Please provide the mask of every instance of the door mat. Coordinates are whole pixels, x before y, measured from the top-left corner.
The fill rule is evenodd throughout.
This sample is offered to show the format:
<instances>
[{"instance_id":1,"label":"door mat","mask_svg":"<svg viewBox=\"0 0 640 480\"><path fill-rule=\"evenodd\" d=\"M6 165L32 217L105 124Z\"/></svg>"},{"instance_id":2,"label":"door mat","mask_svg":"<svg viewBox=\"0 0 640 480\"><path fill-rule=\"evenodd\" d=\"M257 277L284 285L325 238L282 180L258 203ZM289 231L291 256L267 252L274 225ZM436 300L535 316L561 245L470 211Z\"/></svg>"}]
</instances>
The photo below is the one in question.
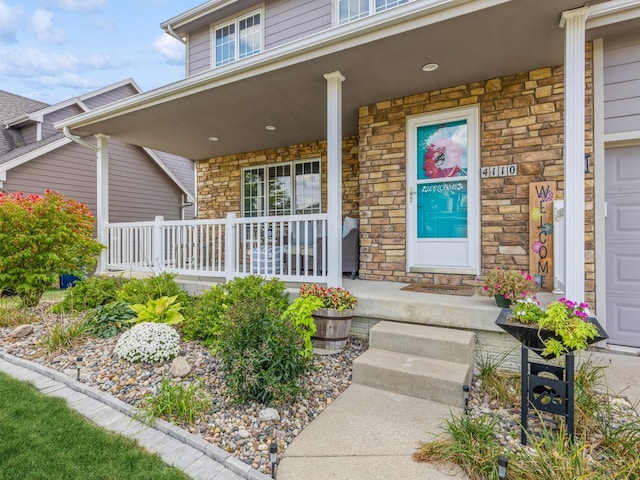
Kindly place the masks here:
<instances>
[{"instance_id":1,"label":"door mat","mask_svg":"<svg viewBox=\"0 0 640 480\"><path fill-rule=\"evenodd\" d=\"M473 287L469 286L445 285L422 284L418 283L414 283L402 288L401 290L424 293L441 294L463 296L473 296L475 292Z\"/></svg>"}]
</instances>

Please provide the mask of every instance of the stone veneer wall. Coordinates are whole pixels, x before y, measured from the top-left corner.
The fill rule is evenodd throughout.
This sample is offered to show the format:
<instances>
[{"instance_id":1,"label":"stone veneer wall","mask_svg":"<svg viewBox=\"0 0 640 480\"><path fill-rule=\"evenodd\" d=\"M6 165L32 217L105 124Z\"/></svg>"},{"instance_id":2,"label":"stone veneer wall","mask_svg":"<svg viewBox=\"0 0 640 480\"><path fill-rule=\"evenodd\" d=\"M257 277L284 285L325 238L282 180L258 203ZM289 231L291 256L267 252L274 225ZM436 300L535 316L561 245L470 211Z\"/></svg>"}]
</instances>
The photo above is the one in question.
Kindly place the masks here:
<instances>
[{"instance_id":1,"label":"stone veneer wall","mask_svg":"<svg viewBox=\"0 0 640 480\"><path fill-rule=\"evenodd\" d=\"M425 273L406 273L406 126L407 116L478 104L480 108L480 162L482 167L514 163L518 165L518 176L481 179L481 246L483 271L501 265L528 269L528 183L546 180L557 180L559 198L563 198L563 109L564 101L563 66L537 69L533 71L405 97L361 107L359 114L360 157L361 279L453 284L476 284L475 276ZM586 174L585 278L586 301L594 302L594 278L593 173ZM592 47L587 43L586 98L586 153L592 153L593 136L592 75Z\"/></svg>"},{"instance_id":2,"label":"stone veneer wall","mask_svg":"<svg viewBox=\"0 0 640 480\"><path fill-rule=\"evenodd\" d=\"M322 211L327 212L327 153L326 142L316 142L308 144L289 146L255 152L236 154L197 162L198 202L198 217L202 219L224 218L230 212L241 213L241 172L243 168L283 162L317 158L321 158L322 186ZM343 139L343 187L343 216L358 217L359 205L358 164L358 140L354 137Z\"/></svg>"}]
</instances>

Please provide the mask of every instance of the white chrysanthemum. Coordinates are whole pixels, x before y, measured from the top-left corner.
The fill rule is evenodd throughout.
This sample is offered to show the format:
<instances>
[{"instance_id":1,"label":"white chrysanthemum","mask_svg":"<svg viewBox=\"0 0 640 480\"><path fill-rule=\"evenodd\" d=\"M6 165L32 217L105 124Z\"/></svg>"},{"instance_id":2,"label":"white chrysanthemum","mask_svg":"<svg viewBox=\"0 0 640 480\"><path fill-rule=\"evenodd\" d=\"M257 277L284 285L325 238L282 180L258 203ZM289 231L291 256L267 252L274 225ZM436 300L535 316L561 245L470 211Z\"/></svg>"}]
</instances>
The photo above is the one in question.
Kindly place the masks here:
<instances>
[{"instance_id":1,"label":"white chrysanthemum","mask_svg":"<svg viewBox=\"0 0 640 480\"><path fill-rule=\"evenodd\" d=\"M136 325L121 335L115 347L115 352L120 359L132 362L154 363L167 361L178 355L180 338L177 332L171 327L165 324L148 322L144 322Z\"/></svg>"}]
</instances>

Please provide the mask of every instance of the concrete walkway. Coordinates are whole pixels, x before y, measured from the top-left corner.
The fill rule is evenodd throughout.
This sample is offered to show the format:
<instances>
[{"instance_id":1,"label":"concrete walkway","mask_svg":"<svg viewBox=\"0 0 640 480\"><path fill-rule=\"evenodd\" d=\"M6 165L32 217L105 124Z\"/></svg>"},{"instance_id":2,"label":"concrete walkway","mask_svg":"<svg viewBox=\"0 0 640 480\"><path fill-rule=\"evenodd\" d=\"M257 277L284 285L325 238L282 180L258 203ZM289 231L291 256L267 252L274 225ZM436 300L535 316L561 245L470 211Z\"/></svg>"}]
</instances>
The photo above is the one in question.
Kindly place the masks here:
<instances>
[{"instance_id":1,"label":"concrete walkway","mask_svg":"<svg viewBox=\"0 0 640 480\"><path fill-rule=\"evenodd\" d=\"M414 462L411 457L421 441L428 441L435 438L431 432L437 432L444 419L452 414L459 415L461 410L454 407L356 384L353 384L309 425L301 433L286 450L277 470L276 480L319 480L332 479L355 480L399 479L408 480L435 480L468 479L461 469L455 466L438 466Z\"/></svg>"},{"instance_id":2,"label":"concrete walkway","mask_svg":"<svg viewBox=\"0 0 640 480\"><path fill-rule=\"evenodd\" d=\"M111 396L77 381L62 373L32 362L15 357L0 351L0 370L14 378L32 383L39 390L46 395L64 398L69 406L100 426L106 429L133 439L149 451L157 454L164 462L181 470L195 480L266 480L272 478L253 469L248 465L201 438L162 420L156 420L155 429L131 418L133 407Z\"/></svg>"},{"instance_id":3,"label":"concrete walkway","mask_svg":"<svg viewBox=\"0 0 640 480\"><path fill-rule=\"evenodd\" d=\"M277 471L277 480L320 480L329 479L352 480L386 480L391 479L420 480L469 479L459 468L415 463L411 458L419 443L433 440L444 420L452 413L460 413L456 408L412 397L392 393L360 385L353 384L332 404L325 409L290 445L280 461ZM580 352L580 360L589 359L596 365L606 366L605 373L607 386L611 392L625 397L640 414L640 356L597 352Z\"/></svg>"}]
</instances>

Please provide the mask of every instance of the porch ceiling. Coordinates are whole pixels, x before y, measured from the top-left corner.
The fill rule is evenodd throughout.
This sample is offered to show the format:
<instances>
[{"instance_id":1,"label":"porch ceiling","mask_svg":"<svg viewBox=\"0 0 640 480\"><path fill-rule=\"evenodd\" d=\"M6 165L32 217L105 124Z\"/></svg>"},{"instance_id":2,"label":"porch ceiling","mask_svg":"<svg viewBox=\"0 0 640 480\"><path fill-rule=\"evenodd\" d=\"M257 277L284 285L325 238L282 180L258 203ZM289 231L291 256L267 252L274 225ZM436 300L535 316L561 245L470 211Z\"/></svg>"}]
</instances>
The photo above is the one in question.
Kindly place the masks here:
<instances>
[{"instance_id":1,"label":"porch ceiling","mask_svg":"<svg viewBox=\"0 0 640 480\"><path fill-rule=\"evenodd\" d=\"M257 68L246 74L245 78L226 83L210 73L200 76L206 80L195 87L182 81L142 95L143 101L119 109L117 103L113 106L116 116L104 115L71 122L72 132L79 135L103 133L130 143L196 159L247 152L326 139L326 84L323 74L339 70L347 78L343 84L343 134L357 135L358 107L372 103L564 63L564 30L558 27L562 11L581 7L585 0L556 0L550 1L512 0L485 9L428 25L421 26L355 46L352 39L346 39L330 52L315 50L304 52L304 60L278 69ZM431 61L440 65L436 71L427 73L420 68ZM266 125L277 126L275 131L264 130ZM219 141L211 142L208 137L217 137Z\"/></svg>"}]
</instances>

